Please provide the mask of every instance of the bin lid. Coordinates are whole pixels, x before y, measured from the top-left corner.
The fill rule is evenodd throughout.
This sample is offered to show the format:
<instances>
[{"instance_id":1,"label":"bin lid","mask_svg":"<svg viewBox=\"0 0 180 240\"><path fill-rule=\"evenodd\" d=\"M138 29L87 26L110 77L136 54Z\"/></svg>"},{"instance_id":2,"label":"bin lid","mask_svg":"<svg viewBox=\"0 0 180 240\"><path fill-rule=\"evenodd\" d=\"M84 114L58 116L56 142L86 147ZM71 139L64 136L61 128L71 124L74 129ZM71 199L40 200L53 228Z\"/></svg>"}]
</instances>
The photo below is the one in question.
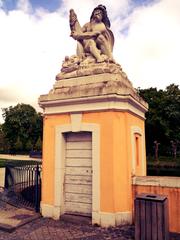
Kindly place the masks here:
<instances>
[{"instance_id":1,"label":"bin lid","mask_svg":"<svg viewBox=\"0 0 180 240\"><path fill-rule=\"evenodd\" d=\"M146 200L153 201L165 201L167 198L168 197L164 195L160 195L148 193L143 193L138 195L137 194L136 199Z\"/></svg>"}]
</instances>

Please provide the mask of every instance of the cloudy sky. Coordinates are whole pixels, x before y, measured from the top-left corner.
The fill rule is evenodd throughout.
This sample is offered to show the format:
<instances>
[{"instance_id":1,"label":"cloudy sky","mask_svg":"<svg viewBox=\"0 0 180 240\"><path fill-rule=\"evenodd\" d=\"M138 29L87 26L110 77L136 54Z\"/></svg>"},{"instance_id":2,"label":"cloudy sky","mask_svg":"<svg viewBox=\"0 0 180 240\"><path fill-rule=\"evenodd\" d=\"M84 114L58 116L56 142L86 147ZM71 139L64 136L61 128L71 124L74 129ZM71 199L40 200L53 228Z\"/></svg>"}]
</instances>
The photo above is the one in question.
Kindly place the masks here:
<instances>
[{"instance_id":1,"label":"cloudy sky","mask_svg":"<svg viewBox=\"0 0 180 240\"><path fill-rule=\"evenodd\" d=\"M70 32L68 19L69 9L73 7L77 14L80 24L88 23L92 10L99 4L103 4L106 6L111 23L111 28L115 36L114 56L116 61L121 64L122 68L126 72L134 87L146 88L155 87L163 89L171 83L180 84L180 0L83 0L0 0L0 109L6 107L13 106L19 103L27 103L32 105L39 111L37 100L39 95L47 93L52 87L55 82L55 76L60 70L62 61L66 55L72 55L75 53L76 45L75 41L69 37ZM2 122L1 112L0 110L0 122Z\"/></svg>"}]
</instances>

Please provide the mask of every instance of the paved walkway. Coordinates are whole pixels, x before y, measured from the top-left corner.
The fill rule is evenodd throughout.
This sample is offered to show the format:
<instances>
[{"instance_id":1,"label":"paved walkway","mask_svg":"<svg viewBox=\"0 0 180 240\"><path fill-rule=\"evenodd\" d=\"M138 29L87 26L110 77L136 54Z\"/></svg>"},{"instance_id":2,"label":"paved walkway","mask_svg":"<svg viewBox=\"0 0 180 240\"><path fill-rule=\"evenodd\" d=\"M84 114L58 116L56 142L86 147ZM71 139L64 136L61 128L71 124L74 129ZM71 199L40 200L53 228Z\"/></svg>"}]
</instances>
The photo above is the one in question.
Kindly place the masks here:
<instances>
[{"instance_id":1,"label":"paved walkway","mask_svg":"<svg viewBox=\"0 0 180 240\"><path fill-rule=\"evenodd\" d=\"M0 218L1 216L0 225L0 240L56 240L134 240L134 226L129 225L120 227L109 228L107 229L94 226L77 221L74 224L64 220L55 220L47 218L43 218L33 212L23 208L18 209L5 203L1 207L2 203L0 199ZM171 236L170 240L180 240L180 235L175 237Z\"/></svg>"},{"instance_id":2,"label":"paved walkway","mask_svg":"<svg viewBox=\"0 0 180 240\"><path fill-rule=\"evenodd\" d=\"M4 154L0 154L0 159L15 160L36 160L39 161L37 160L39 159L30 157L27 155L16 155Z\"/></svg>"},{"instance_id":3,"label":"paved walkway","mask_svg":"<svg viewBox=\"0 0 180 240\"><path fill-rule=\"evenodd\" d=\"M83 218L78 219L71 216L68 218L66 217L62 220L55 221L55 220L47 218L42 218L40 215L29 209L27 209L18 201L17 203L17 196L12 195L12 193L8 191L4 191L4 189L0 187L0 240L4 239L9 240L59 240L74 240L72 239L93 240L113 239L115 240L119 239L125 240L129 240L133 239L134 231L133 226L126 226L119 228L112 228L106 229L98 227L93 226L87 221ZM11 205L15 203L15 206Z\"/></svg>"},{"instance_id":4,"label":"paved walkway","mask_svg":"<svg viewBox=\"0 0 180 240\"><path fill-rule=\"evenodd\" d=\"M5 240L3 239L10 240L134 240L134 226L125 226L113 228L109 228L107 229L93 226L89 225L73 223L57 220L57 221L47 218L39 218L25 225L18 228L12 233L8 233L0 230L0 240ZM176 236L170 238L170 240L180 240L180 236L174 237Z\"/></svg>"},{"instance_id":5,"label":"paved walkway","mask_svg":"<svg viewBox=\"0 0 180 240\"><path fill-rule=\"evenodd\" d=\"M15 230L17 228L27 223L31 222L31 221L40 217L40 214L34 213L34 211L29 210L25 208L18 208L11 205L5 202L0 200L0 230L6 231L7 232L11 232Z\"/></svg>"},{"instance_id":6,"label":"paved walkway","mask_svg":"<svg viewBox=\"0 0 180 240\"><path fill-rule=\"evenodd\" d=\"M62 221L55 221L51 219L45 218L40 218L29 223L17 229L12 233L8 233L0 230L0 240L4 239L9 240L79 240L105 240L105 239L109 240L113 239L114 240L130 240L134 239L133 236L133 227L129 226L118 228L102 229L104 228L94 227L90 225L81 225L69 223Z\"/></svg>"}]
</instances>

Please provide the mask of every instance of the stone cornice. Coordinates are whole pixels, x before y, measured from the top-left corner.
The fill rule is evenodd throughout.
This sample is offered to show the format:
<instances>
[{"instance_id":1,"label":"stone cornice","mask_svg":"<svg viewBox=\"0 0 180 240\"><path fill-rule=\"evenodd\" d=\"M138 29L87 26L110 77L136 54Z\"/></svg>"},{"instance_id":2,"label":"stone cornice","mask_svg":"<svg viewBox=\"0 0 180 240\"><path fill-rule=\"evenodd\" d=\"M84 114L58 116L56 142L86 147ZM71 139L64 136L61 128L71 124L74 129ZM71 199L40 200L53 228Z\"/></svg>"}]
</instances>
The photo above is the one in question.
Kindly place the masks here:
<instances>
[{"instance_id":1,"label":"stone cornice","mask_svg":"<svg viewBox=\"0 0 180 240\"><path fill-rule=\"evenodd\" d=\"M102 74L90 76L74 78L68 80L64 80L58 81L54 84L53 90L50 91L49 94L41 95L39 99L39 105L45 110L45 114L48 114L70 112L106 110L114 110L129 111L138 115L144 118L144 115L148 108L147 103L140 97L132 86L131 82L122 75L120 74Z\"/></svg>"}]
</instances>

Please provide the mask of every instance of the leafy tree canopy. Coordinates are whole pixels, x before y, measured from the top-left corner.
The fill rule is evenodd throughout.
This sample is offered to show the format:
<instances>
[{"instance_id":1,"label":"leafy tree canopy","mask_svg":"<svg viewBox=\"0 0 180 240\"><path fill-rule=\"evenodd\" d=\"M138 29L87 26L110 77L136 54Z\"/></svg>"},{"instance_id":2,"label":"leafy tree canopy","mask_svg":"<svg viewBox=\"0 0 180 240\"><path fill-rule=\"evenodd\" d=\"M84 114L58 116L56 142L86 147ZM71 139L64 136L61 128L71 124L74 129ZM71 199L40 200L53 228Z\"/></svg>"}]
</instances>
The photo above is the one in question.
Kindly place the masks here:
<instances>
[{"instance_id":1,"label":"leafy tree canopy","mask_svg":"<svg viewBox=\"0 0 180 240\"><path fill-rule=\"evenodd\" d=\"M171 140L175 142L180 142L180 90L178 85L171 84L164 90L158 90L155 88L144 89L140 89L139 92L140 96L144 98L144 100L148 102L149 106L149 110L146 115L146 138L147 152L150 153L152 152L154 141L157 140L160 144L160 150L164 153L170 151L171 146L170 145Z\"/></svg>"},{"instance_id":2,"label":"leafy tree canopy","mask_svg":"<svg viewBox=\"0 0 180 240\"><path fill-rule=\"evenodd\" d=\"M9 145L10 150L17 150L28 151L30 147L30 146L34 146L37 141L39 137L42 138L42 118L41 114L36 112L36 111L31 105L25 104L17 104L17 105L13 107L11 106L7 108L3 108L3 112L4 124L2 124L2 128L5 138L7 141Z\"/></svg>"}]
</instances>

